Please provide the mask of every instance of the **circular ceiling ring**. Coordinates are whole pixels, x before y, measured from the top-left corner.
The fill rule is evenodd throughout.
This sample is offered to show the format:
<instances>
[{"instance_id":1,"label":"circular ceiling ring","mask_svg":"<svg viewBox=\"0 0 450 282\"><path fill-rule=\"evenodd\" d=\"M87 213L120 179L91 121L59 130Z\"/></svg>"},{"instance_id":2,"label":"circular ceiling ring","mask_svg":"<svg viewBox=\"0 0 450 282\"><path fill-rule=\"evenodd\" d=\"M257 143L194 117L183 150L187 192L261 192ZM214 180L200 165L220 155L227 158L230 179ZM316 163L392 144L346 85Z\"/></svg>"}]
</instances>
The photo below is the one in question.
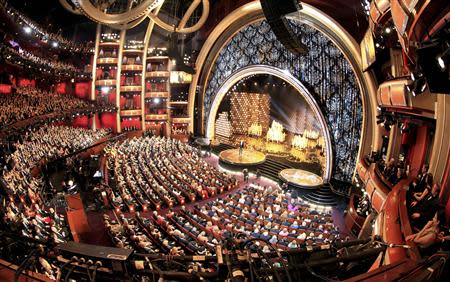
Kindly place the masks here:
<instances>
[{"instance_id":1,"label":"circular ceiling ring","mask_svg":"<svg viewBox=\"0 0 450 282\"><path fill-rule=\"evenodd\" d=\"M61 5L62 6L68 11L72 13L77 15L81 15L83 13L77 9L73 9L75 8L71 6L68 2L69 1L73 2L70 0L59 0L59 1Z\"/></svg>"},{"instance_id":2,"label":"circular ceiling ring","mask_svg":"<svg viewBox=\"0 0 450 282\"><path fill-rule=\"evenodd\" d=\"M190 27L185 27L185 25L192 14L200 3L200 0L194 0L181 21L179 26L177 27L170 25L163 21L156 15L150 12L148 16L160 27L169 32L186 33L191 33L199 30L203 26L207 19L209 15L210 5L209 0L201 0L202 6L203 4L203 9L202 14L198 22L194 25Z\"/></svg>"},{"instance_id":3,"label":"circular ceiling ring","mask_svg":"<svg viewBox=\"0 0 450 282\"><path fill-rule=\"evenodd\" d=\"M109 24L108 26L114 29L121 30L127 30L135 27L144 21L147 17L147 15L144 16L128 23L118 24Z\"/></svg>"},{"instance_id":4,"label":"circular ceiling ring","mask_svg":"<svg viewBox=\"0 0 450 282\"><path fill-rule=\"evenodd\" d=\"M165 0L145 0L137 6L126 12L117 14L109 14L99 10L99 9L92 4L90 0L72 0L76 7L83 12L86 16L95 21L101 24L110 25L118 25L127 24L138 19L146 16L149 12L163 4Z\"/></svg>"}]
</instances>

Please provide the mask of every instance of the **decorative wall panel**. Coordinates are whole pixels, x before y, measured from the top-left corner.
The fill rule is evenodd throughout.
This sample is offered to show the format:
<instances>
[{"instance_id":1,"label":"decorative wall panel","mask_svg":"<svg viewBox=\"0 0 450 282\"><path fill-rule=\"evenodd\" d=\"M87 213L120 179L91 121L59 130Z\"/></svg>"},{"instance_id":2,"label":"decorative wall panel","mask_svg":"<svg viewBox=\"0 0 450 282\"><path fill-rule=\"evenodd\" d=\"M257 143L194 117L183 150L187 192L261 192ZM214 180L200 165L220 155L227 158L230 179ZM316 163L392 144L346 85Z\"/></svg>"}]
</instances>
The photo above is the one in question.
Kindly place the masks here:
<instances>
[{"instance_id":1,"label":"decorative wall panel","mask_svg":"<svg viewBox=\"0 0 450 282\"><path fill-rule=\"evenodd\" d=\"M211 71L205 92L204 101L204 111L205 123L216 94L222 84L234 73L244 67L254 65L268 65L288 71L304 84L315 97L325 116L332 137L334 160L334 172L333 177L341 180L350 181L354 170L361 133L362 121L362 105L355 75L351 66L342 53L331 40L319 31L308 25L295 21L290 22L295 32L308 47L309 53L303 56L296 56L289 52L276 38L267 22L265 20L243 27L222 49Z\"/></svg>"}]
</instances>

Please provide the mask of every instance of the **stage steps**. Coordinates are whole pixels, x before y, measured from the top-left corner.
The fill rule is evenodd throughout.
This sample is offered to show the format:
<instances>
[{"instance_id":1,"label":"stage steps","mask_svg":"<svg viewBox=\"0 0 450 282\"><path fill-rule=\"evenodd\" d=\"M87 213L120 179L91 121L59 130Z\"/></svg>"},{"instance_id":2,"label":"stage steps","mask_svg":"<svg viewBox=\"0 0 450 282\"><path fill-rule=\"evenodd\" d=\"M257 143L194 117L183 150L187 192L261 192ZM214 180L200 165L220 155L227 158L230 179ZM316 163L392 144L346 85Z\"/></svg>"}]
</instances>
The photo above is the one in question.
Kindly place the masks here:
<instances>
[{"instance_id":1,"label":"stage steps","mask_svg":"<svg viewBox=\"0 0 450 282\"><path fill-rule=\"evenodd\" d=\"M325 184L320 188L311 192L304 191L306 192L300 194L300 197L305 200L311 203L319 205L330 206L336 206L338 203L337 195L336 195L332 192L330 184Z\"/></svg>"},{"instance_id":2,"label":"stage steps","mask_svg":"<svg viewBox=\"0 0 450 282\"><path fill-rule=\"evenodd\" d=\"M334 206L338 205L340 196L336 195L332 190L330 184L324 184L321 188L317 189L310 190L291 187L292 192L295 193L303 199L311 203L324 206ZM266 160L264 163L257 166L263 176L268 178L274 181L279 182L279 172L284 169L291 168L296 168L287 161L276 157L267 156ZM228 149L232 149L236 147L225 144L222 143L212 148L213 153L218 154L223 151Z\"/></svg>"},{"instance_id":3,"label":"stage steps","mask_svg":"<svg viewBox=\"0 0 450 282\"><path fill-rule=\"evenodd\" d=\"M279 180L279 172L287 168L292 168L292 167L284 163L268 158L266 158L266 161L262 164L257 166L257 167L261 172L262 175L270 179L278 182Z\"/></svg>"}]
</instances>

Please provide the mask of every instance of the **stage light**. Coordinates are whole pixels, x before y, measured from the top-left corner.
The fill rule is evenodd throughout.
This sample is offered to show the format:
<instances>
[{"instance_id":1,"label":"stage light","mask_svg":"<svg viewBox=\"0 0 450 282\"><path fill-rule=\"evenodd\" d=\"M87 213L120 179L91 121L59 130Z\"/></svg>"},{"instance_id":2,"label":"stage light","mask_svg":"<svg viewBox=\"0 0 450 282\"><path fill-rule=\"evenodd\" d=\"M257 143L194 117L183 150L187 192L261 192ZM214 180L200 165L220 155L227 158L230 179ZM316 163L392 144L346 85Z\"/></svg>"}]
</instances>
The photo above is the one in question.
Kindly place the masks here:
<instances>
[{"instance_id":1,"label":"stage light","mask_svg":"<svg viewBox=\"0 0 450 282\"><path fill-rule=\"evenodd\" d=\"M448 66L450 62L450 47L447 47L447 51L446 49L443 53L439 54L436 58L439 66L442 71L445 71Z\"/></svg>"},{"instance_id":2,"label":"stage light","mask_svg":"<svg viewBox=\"0 0 450 282\"><path fill-rule=\"evenodd\" d=\"M155 104L159 104L161 101L161 99L159 98L154 98L154 102Z\"/></svg>"},{"instance_id":3,"label":"stage light","mask_svg":"<svg viewBox=\"0 0 450 282\"><path fill-rule=\"evenodd\" d=\"M32 30L29 26L26 26L23 28L25 33L30 34Z\"/></svg>"},{"instance_id":4,"label":"stage light","mask_svg":"<svg viewBox=\"0 0 450 282\"><path fill-rule=\"evenodd\" d=\"M378 49L381 45L379 43L376 43L375 45Z\"/></svg>"},{"instance_id":5,"label":"stage light","mask_svg":"<svg viewBox=\"0 0 450 282\"><path fill-rule=\"evenodd\" d=\"M74 184L73 180L69 180L68 183L68 184L70 187L73 186L73 182Z\"/></svg>"},{"instance_id":6,"label":"stage light","mask_svg":"<svg viewBox=\"0 0 450 282\"><path fill-rule=\"evenodd\" d=\"M103 94L107 94L109 92L110 88L105 86L106 87L102 87L101 90L101 91Z\"/></svg>"},{"instance_id":7,"label":"stage light","mask_svg":"<svg viewBox=\"0 0 450 282\"><path fill-rule=\"evenodd\" d=\"M442 70L443 69L444 71L445 67L445 63L442 57L440 56L438 56L437 59L438 63Z\"/></svg>"},{"instance_id":8,"label":"stage light","mask_svg":"<svg viewBox=\"0 0 450 282\"><path fill-rule=\"evenodd\" d=\"M59 42L54 42L56 41L52 42L52 47L56 48L56 46L57 48L59 44L57 43Z\"/></svg>"},{"instance_id":9,"label":"stage light","mask_svg":"<svg viewBox=\"0 0 450 282\"><path fill-rule=\"evenodd\" d=\"M388 34L390 34L392 30L390 27L386 27L385 29L385 33Z\"/></svg>"}]
</instances>

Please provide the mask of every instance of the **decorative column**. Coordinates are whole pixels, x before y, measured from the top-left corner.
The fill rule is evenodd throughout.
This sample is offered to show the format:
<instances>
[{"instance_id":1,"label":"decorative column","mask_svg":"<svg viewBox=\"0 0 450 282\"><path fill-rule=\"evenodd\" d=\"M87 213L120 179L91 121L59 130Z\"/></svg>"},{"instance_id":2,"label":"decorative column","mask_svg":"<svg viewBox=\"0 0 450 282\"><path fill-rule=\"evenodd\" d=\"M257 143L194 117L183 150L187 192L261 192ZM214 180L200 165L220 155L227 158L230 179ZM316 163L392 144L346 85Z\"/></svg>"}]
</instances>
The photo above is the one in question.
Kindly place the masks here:
<instances>
[{"instance_id":1,"label":"decorative column","mask_svg":"<svg viewBox=\"0 0 450 282\"><path fill-rule=\"evenodd\" d=\"M118 61L116 79L116 105L118 109L116 117L116 122L117 132L120 133L122 132L121 124L120 105L120 98L121 96L120 91L121 77L122 59L125 40L126 32L126 30L122 30L120 33L120 37L118 57Z\"/></svg>"}]
</instances>

